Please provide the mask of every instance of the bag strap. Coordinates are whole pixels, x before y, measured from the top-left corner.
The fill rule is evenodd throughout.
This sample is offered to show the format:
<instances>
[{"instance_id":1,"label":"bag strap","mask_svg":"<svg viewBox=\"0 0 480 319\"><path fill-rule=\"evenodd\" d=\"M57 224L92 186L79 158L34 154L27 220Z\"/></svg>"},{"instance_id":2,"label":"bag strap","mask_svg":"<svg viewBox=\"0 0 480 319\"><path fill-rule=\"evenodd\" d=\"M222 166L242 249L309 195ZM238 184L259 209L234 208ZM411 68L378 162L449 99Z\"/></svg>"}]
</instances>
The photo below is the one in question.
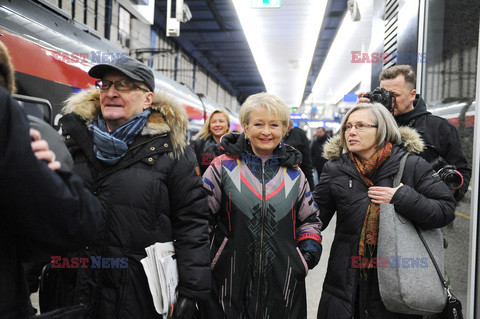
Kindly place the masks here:
<instances>
[{"instance_id":1,"label":"bag strap","mask_svg":"<svg viewBox=\"0 0 480 319\"><path fill-rule=\"evenodd\" d=\"M408 151L401 159L400 161L399 170L393 179L393 188L397 187L400 183L403 173L405 165L406 160L409 155Z\"/></svg>"},{"instance_id":2,"label":"bag strap","mask_svg":"<svg viewBox=\"0 0 480 319\"><path fill-rule=\"evenodd\" d=\"M447 296L449 301L454 300L456 300L456 297L452 294L444 277L426 241L418 226L414 224L414 226L416 230L430 257L433 263L439 277L443 285L447 292Z\"/></svg>"},{"instance_id":3,"label":"bag strap","mask_svg":"<svg viewBox=\"0 0 480 319\"><path fill-rule=\"evenodd\" d=\"M452 294L444 277L425 239L421 231L417 225L413 224L414 226L432 261L439 277L441 281L447 292L448 300L456 300L456 297ZM393 187L397 187L400 183L401 178L403 174L404 169L406 160L410 153L406 153L402 158L400 162L399 170L394 177L393 182Z\"/></svg>"}]
</instances>

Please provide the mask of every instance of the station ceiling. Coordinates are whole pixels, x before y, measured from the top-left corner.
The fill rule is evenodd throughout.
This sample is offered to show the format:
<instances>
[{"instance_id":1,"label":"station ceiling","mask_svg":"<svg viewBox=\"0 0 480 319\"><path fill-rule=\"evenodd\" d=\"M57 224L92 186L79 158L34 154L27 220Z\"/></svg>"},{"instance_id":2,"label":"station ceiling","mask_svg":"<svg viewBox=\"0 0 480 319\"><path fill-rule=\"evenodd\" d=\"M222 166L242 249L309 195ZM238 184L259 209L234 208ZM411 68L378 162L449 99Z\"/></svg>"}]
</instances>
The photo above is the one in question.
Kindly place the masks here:
<instances>
[{"instance_id":1,"label":"station ceiling","mask_svg":"<svg viewBox=\"0 0 480 319\"><path fill-rule=\"evenodd\" d=\"M248 44L231 0L185 0L193 16L189 22L180 24L180 37L171 37L184 51L212 74L241 104L249 95L259 92L265 91L265 87ZM347 9L347 0L328 0L324 17L316 45L303 96L305 101L309 94L321 68ZM161 29L165 31L166 22L167 0L156 1L155 24ZM284 28L286 24L294 24L296 21L278 21Z\"/></svg>"}]
</instances>

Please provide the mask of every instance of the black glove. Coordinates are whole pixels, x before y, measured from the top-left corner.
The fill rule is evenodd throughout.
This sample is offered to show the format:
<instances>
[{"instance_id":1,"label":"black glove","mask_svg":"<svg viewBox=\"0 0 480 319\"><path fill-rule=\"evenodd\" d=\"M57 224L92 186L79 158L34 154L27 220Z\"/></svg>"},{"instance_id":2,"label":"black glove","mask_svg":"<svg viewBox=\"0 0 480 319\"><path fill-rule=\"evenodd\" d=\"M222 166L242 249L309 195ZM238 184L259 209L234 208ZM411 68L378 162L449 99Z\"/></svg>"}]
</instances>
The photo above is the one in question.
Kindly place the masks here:
<instances>
[{"instance_id":1,"label":"black glove","mask_svg":"<svg viewBox=\"0 0 480 319\"><path fill-rule=\"evenodd\" d=\"M195 300L192 299L181 295L179 295L174 308L174 314L173 318L178 319L192 319L196 308L196 304Z\"/></svg>"},{"instance_id":2,"label":"black glove","mask_svg":"<svg viewBox=\"0 0 480 319\"><path fill-rule=\"evenodd\" d=\"M312 253L308 252L303 252L302 254L304 259L307 264L309 269L311 269L315 267L317 263L315 258Z\"/></svg>"}]
</instances>

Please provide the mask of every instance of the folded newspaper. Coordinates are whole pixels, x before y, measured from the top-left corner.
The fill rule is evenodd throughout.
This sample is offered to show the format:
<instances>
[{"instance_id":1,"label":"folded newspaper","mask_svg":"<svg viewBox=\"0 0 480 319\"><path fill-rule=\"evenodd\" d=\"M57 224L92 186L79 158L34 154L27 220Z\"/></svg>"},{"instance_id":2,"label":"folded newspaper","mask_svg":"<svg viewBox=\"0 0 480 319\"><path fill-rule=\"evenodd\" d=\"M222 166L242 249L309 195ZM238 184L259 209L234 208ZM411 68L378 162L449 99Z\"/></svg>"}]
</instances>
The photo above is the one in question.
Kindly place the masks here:
<instances>
[{"instance_id":1,"label":"folded newspaper","mask_svg":"<svg viewBox=\"0 0 480 319\"><path fill-rule=\"evenodd\" d=\"M165 243L156 243L146 248L147 257L143 258L141 262L145 271L156 311L163 316L164 319L172 317L173 309L176 299L176 290L178 283L178 278L177 263L174 254L175 254L173 242L167 242Z\"/></svg>"}]
</instances>

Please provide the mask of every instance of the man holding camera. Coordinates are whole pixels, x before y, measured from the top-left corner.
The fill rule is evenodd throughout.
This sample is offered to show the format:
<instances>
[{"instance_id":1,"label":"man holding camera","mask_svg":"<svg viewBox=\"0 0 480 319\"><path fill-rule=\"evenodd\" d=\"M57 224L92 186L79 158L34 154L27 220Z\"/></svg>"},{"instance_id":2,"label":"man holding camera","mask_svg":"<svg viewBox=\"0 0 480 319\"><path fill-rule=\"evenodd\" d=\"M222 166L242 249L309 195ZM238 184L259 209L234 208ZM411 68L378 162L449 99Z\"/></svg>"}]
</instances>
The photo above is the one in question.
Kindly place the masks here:
<instances>
[{"instance_id":1,"label":"man holding camera","mask_svg":"<svg viewBox=\"0 0 480 319\"><path fill-rule=\"evenodd\" d=\"M416 76L410 65L397 65L380 72L380 87L384 90L378 89L369 93L360 93L358 103L373 101L381 103L389 108L399 126L407 126L417 129L425 144L424 150L420 155L433 166L443 180L452 191L458 203L463 197L468 189L471 173L471 169L467 162L457 130L452 124L445 119L434 115L427 111L425 102L415 90L415 84Z\"/></svg>"}]
</instances>

